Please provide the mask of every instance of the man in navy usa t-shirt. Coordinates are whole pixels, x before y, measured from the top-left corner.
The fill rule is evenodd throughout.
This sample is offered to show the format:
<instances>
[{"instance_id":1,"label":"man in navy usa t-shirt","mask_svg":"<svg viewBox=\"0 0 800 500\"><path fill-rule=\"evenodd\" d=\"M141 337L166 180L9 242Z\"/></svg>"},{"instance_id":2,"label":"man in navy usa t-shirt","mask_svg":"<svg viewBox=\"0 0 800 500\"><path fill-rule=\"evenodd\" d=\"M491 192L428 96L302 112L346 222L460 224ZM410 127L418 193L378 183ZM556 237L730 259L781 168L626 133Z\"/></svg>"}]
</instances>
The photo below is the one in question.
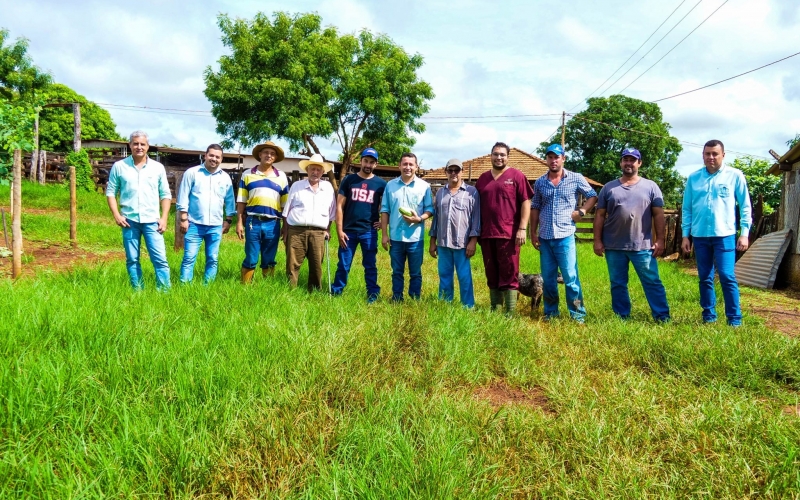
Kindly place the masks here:
<instances>
[{"instance_id":1,"label":"man in navy usa t-shirt","mask_svg":"<svg viewBox=\"0 0 800 500\"><path fill-rule=\"evenodd\" d=\"M364 267L367 297L368 302L374 302L379 296L380 288L377 282L377 272L376 259L378 248L377 226L379 228L381 201L387 182L372 173L378 162L378 152L372 148L367 148L361 154L360 171L349 175L340 183L337 199L336 221L339 241L338 265L331 291L335 294L341 294L347 283L348 276L357 246L361 245L362 263Z\"/></svg>"}]
</instances>

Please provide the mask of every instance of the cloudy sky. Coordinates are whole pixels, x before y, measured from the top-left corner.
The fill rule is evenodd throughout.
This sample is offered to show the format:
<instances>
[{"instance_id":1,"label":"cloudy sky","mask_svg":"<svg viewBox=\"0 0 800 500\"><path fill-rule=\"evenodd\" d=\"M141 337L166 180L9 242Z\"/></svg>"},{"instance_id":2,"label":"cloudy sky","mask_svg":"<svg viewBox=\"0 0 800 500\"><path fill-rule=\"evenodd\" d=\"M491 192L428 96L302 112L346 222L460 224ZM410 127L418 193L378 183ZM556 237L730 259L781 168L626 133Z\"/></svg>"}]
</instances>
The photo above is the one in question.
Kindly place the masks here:
<instances>
[{"instance_id":1,"label":"cloudy sky","mask_svg":"<svg viewBox=\"0 0 800 500\"><path fill-rule=\"evenodd\" d=\"M386 34L410 53L420 53L426 61L420 76L431 84L436 95L415 150L426 168L440 167L452 156L468 159L484 154L497 139L530 152L558 128L560 117L476 118L481 117L577 112L585 98L615 71L674 10L672 16L606 86L643 58L603 96L620 92L709 16L707 21L623 93L644 100L654 100L722 80L800 51L800 2L793 0L541 0L498 2L471 0L406 0L238 1L198 0L191 2L141 0L137 2L74 0L0 0L1 26L30 41L29 53L36 64L86 97L99 103L201 111L211 109L203 94L203 71L225 53L215 21L219 13L250 19L256 12L318 12L326 23L349 33L365 28ZM771 148L783 154L786 141L800 131L800 60L800 56L702 91L660 102L663 113L677 139L698 144L715 137L724 141L728 150L765 157ZM155 143L198 149L219 140L211 114L170 114L109 108L121 134L144 128ZM700 149L686 144L677 166L683 174L700 166ZM332 143L322 149L333 158L338 150Z\"/></svg>"}]
</instances>

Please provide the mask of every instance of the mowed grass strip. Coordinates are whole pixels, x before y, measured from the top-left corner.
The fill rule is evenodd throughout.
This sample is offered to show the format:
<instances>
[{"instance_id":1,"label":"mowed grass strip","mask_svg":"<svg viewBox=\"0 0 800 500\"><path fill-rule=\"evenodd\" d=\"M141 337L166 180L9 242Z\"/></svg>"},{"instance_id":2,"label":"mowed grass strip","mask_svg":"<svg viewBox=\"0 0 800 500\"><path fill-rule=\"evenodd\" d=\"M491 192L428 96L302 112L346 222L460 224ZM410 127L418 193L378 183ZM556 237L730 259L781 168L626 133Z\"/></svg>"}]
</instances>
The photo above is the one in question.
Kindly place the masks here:
<instances>
[{"instance_id":1,"label":"mowed grass strip","mask_svg":"<svg viewBox=\"0 0 800 500\"><path fill-rule=\"evenodd\" d=\"M176 284L181 254L173 252L167 235L174 287L168 294L155 292L152 266L145 260L146 291L137 294L130 289L122 260L13 283L0 280L0 432L0 498L209 497L420 497L424 498L565 497L797 497L800 493L800 419L782 412L782 407L799 403L800 349L796 340L766 329L759 318L746 315L744 328L701 325L696 279L670 263L660 264L675 321L667 326L653 323L638 281L632 274L633 319L622 322L611 315L606 265L585 243L578 246L580 273L589 314L585 328L564 319L547 324L528 317L529 302L523 298L513 318L490 312L480 257L473 261L478 308L472 312L437 300L436 261L425 256L423 300L389 303L390 275L388 252L378 253L383 300L367 306L359 256L343 297L308 292L284 284L282 246L276 279L257 278L250 287L238 283L243 244L229 234L221 247L219 280L207 288L200 284L202 256L192 286ZM498 383L543 394L547 408L517 404L499 406L475 396L477 389ZM538 254L528 244L522 252L522 271L538 271ZM99 193L82 208L81 215L103 217L104 201ZM122 239L116 226L97 224L102 244ZM47 186L40 200L64 198ZM335 271L336 241L332 241L331 254Z\"/></svg>"}]
</instances>

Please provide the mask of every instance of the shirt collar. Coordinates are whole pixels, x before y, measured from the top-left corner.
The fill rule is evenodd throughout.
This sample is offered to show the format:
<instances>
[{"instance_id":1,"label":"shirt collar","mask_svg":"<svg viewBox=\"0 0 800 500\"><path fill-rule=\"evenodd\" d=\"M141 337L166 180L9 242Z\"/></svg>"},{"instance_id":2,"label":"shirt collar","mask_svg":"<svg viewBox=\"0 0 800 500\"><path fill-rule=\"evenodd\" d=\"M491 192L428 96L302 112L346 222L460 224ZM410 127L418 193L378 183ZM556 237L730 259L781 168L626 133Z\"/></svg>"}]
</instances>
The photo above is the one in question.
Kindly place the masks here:
<instances>
[{"instance_id":1,"label":"shirt collar","mask_svg":"<svg viewBox=\"0 0 800 500\"><path fill-rule=\"evenodd\" d=\"M214 173L211 173L206 167L205 162L204 162L200 165L201 169L201 170L205 170L209 175L216 175L222 172L223 171L220 165Z\"/></svg>"},{"instance_id":2,"label":"shirt collar","mask_svg":"<svg viewBox=\"0 0 800 500\"><path fill-rule=\"evenodd\" d=\"M132 155L130 155L124 160L127 165L135 168L135 163ZM148 165L149 161L149 156L145 156L145 165L141 168L144 168Z\"/></svg>"}]
</instances>

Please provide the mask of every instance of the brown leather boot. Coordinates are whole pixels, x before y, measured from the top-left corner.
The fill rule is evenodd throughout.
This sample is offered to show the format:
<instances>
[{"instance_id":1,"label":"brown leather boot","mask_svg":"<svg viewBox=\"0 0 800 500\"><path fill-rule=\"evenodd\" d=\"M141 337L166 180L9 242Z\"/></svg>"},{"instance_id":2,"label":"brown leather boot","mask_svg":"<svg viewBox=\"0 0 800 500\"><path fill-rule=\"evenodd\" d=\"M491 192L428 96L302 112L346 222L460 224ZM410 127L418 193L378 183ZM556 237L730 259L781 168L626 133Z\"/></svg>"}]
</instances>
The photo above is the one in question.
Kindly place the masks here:
<instances>
[{"instance_id":1,"label":"brown leather boot","mask_svg":"<svg viewBox=\"0 0 800 500\"><path fill-rule=\"evenodd\" d=\"M252 282L255 270L253 269L242 268L241 271L241 281L243 284L247 284Z\"/></svg>"},{"instance_id":2,"label":"brown leather boot","mask_svg":"<svg viewBox=\"0 0 800 500\"><path fill-rule=\"evenodd\" d=\"M262 276L265 278L270 277L274 277L275 271L275 267L270 267L272 268L262 268Z\"/></svg>"}]
</instances>

